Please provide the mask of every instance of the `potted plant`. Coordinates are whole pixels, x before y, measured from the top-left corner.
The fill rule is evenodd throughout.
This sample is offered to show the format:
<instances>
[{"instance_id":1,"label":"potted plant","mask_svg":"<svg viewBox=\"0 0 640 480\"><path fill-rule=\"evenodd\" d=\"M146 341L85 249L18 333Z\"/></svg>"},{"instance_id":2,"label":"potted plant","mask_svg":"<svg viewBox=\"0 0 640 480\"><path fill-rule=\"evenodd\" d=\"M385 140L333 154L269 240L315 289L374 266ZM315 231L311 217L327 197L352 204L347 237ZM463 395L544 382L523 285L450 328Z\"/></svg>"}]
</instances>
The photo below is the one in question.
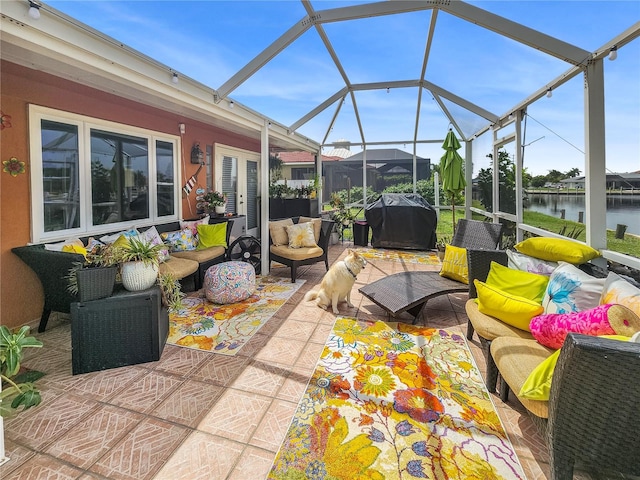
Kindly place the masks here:
<instances>
[{"instance_id":1,"label":"potted plant","mask_svg":"<svg viewBox=\"0 0 640 480\"><path fill-rule=\"evenodd\" d=\"M32 383L45 374L41 372L30 371L21 373L20 370L23 353L23 348L37 348L42 347L42 342L31 336L27 336L30 330L29 326L23 326L16 332L10 330L5 326L0 326L0 377L2 384L2 389L0 393L0 415L4 417L16 412L21 406L23 411L41 403L41 396L39 391Z\"/></svg>"},{"instance_id":2,"label":"potted plant","mask_svg":"<svg viewBox=\"0 0 640 480\"><path fill-rule=\"evenodd\" d=\"M155 245L138 237L134 236L116 247L116 254L122 264L121 267L121 275L124 288L130 291L136 291L145 290L155 284L158 277L160 251L167 247L162 244Z\"/></svg>"},{"instance_id":3,"label":"potted plant","mask_svg":"<svg viewBox=\"0 0 640 480\"><path fill-rule=\"evenodd\" d=\"M169 273L163 273L158 276L157 283L162 292L163 304L167 306L170 311L177 311L185 307L184 306L182 301L185 296L181 289L180 283Z\"/></svg>"},{"instance_id":4,"label":"potted plant","mask_svg":"<svg viewBox=\"0 0 640 480\"><path fill-rule=\"evenodd\" d=\"M436 246L437 254L438 258L442 261L444 258L446 247L446 245L450 243L451 242L451 238L447 236L443 236L439 238L438 238L436 242Z\"/></svg>"},{"instance_id":5,"label":"potted plant","mask_svg":"<svg viewBox=\"0 0 640 480\"><path fill-rule=\"evenodd\" d=\"M78 296L79 302L84 302L109 297L113 292L118 266L120 261L115 247L111 245L97 245L90 251L86 253L84 262L76 262L70 270L67 276L68 284L67 288L70 293Z\"/></svg>"},{"instance_id":6,"label":"potted plant","mask_svg":"<svg viewBox=\"0 0 640 480\"><path fill-rule=\"evenodd\" d=\"M355 220L356 216L351 209L347 207L343 200L336 193L332 193L330 204L333 209L332 216L335 221L340 225L347 227Z\"/></svg>"},{"instance_id":7,"label":"potted plant","mask_svg":"<svg viewBox=\"0 0 640 480\"><path fill-rule=\"evenodd\" d=\"M203 196L202 200L205 204L205 209L210 212L214 212L217 214L224 214L227 201L226 195L220 192L216 191L209 191Z\"/></svg>"}]
</instances>

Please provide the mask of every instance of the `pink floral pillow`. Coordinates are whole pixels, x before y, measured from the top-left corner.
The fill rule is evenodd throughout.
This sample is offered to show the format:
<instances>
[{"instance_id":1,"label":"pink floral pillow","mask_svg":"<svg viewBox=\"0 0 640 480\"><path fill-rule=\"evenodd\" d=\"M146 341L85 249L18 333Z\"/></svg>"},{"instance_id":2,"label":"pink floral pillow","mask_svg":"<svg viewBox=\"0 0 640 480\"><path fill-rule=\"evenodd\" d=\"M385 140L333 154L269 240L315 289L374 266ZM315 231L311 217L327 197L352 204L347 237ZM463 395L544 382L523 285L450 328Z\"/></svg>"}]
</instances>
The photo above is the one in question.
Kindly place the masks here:
<instances>
[{"instance_id":1,"label":"pink floral pillow","mask_svg":"<svg viewBox=\"0 0 640 480\"><path fill-rule=\"evenodd\" d=\"M616 333L610 324L608 316L610 307L619 307L618 305L606 304L587 310L579 312L561 313L543 314L532 318L530 324L530 329L531 333L538 342L543 345L550 348L559 349L562 345L568 333L571 332L594 336L605 335L612 335Z\"/></svg>"}]
</instances>

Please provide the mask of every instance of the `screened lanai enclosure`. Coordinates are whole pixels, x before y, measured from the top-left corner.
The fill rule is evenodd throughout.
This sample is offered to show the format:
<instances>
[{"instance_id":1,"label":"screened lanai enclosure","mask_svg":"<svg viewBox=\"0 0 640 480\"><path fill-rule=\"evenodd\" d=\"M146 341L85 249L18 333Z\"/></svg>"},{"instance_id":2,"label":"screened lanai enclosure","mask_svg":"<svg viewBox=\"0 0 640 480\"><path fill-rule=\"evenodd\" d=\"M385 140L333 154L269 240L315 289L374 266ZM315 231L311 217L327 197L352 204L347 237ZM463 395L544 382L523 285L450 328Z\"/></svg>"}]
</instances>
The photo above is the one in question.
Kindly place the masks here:
<instances>
[{"instance_id":1,"label":"screened lanai enclosure","mask_svg":"<svg viewBox=\"0 0 640 480\"><path fill-rule=\"evenodd\" d=\"M314 122L323 126L321 146L330 148L333 131L344 137L347 122L354 124L351 147L361 147L363 186L367 186L367 150L383 147L408 146L412 150L414 193L418 172L416 161L429 145L440 147L448 127L454 129L464 146L466 181L466 216L473 210L497 221L503 219L517 224L516 240L521 240L524 232L546 235L555 235L523 223L524 175L539 159L550 160L551 168L577 168L585 173L586 242L604 251L606 258L640 265L637 259L622 259L618 253L606 251L606 196L607 152L631 156L622 168L640 169L640 154L637 127L631 145L633 152L607 147L607 139L619 143L620 138L607 132L606 113L612 117L625 114L605 104L605 91L609 95L617 81L612 61L629 55L626 61L632 71L638 72L640 15L629 19L629 26L604 39L597 45L578 45L566 40L561 28L557 36L545 33L554 5L544 3L545 14L519 18L511 17L507 2L393 1L352 5L322 10L323 2L302 2L306 14L216 90L220 102L251 89L251 82L264 81L278 66L278 58L299 54L304 45L318 44L313 56L319 70L335 82L325 99L294 120L279 126L291 134ZM493 171L491 204L471 208L473 176L480 164ZM510 158L515 179L510 192L500 186L500 159ZM567 15L554 23L572 22L580 17L583 4L562 3ZM374 62L360 63L358 52L379 49ZM623 89L638 103L640 96L632 81ZM398 31L398 18L409 19L403 32ZM352 30L348 38L337 35L340 28ZM517 90L525 84L532 89L521 96ZM640 120L638 106L628 119ZM389 129L389 124L401 124L404 128ZM611 80L606 75L611 67ZM491 95L482 94L491 88Z\"/></svg>"},{"instance_id":2,"label":"screened lanai enclosure","mask_svg":"<svg viewBox=\"0 0 640 480\"><path fill-rule=\"evenodd\" d=\"M295 2L233 2L235 15L244 14L240 19L225 18L225 2L202 2L202 22L182 16L179 2L163 2L163 13L147 8L144 18L158 30L175 35L175 52L149 41L154 31L138 32L145 26L129 23L128 14L139 8L118 1L116 9L69 2L47 2L40 9L47 22L83 22L99 30L96 12L111 17L109 33L88 32L105 45L102 55L109 60L118 59L123 63L109 75L89 80L132 96L127 82L144 82L129 73L137 69L163 85L154 102L162 106L173 88L179 108L196 115L218 116L238 132L262 141L258 191L265 197L269 184L268 155L287 150L307 151L317 155L316 171L323 171L322 158L338 139L363 161L361 185L368 186L367 159L376 149L401 149L411 154L413 163L403 166L416 184L421 175L417 159L431 159L431 165L437 165L447 130L452 129L462 146L466 184L464 210L459 216L480 213L495 221L510 221L517 225L517 240L527 232L544 235L558 235L524 223L524 192L531 176L577 168L583 178L586 243L603 251L604 257L640 269L640 259L607 250L606 174L640 171L640 39L640 5L636 2L528 2L435 0L387 1L305 1ZM474 179L479 171L490 172L490 202L472 205ZM24 64L23 46L5 34L2 57ZM508 193L500 182L500 159L509 158L513 180ZM261 201L258 214L262 235L267 235L268 202ZM133 62L110 51L123 45L139 57ZM204 30L220 33L213 43L204 39ZM42 22L37 28L54 33L57 26ZM227 23L236 26L235 34L225 35ZM30 61L50 66L47 61L30 55ZM266 264L268 241L262 241L263 259ZM2 11L22 8L3 2Z\"/></svg>"}]
</instances>

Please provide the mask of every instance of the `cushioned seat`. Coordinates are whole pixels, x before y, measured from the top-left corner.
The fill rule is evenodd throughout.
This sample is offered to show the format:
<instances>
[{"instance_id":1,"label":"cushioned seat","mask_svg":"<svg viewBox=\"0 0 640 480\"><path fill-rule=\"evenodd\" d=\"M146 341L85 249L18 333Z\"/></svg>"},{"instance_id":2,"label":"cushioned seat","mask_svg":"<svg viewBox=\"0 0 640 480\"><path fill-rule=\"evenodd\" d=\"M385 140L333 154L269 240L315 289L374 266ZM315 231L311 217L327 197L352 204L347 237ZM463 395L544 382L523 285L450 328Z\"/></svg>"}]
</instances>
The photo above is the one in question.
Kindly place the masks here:
<instances>
[{"instance_id":1,"label":"cushioned seat","mask_svg":"<svg viewBox=\"0 0 640 480\"><path fill-rule=\"evenodd\" d=\"M183 258L190 260L196 261L199 263L203 263L225 255L226 247L219 246L198 250L194 250L174 252L170 253L172 257Z\"/></svg>"},{"instance_id":2,"label":"cushioned seat","mask_svg":"<svg viewBox=\"0 0 640 480\"><path fill-rule=\"evenodd\" d=\"M478 305L474 299L468 299L465 305L466 313L476 332L479 337L490 342L499 337L518 337L524 339L532 340L533 338L530 332L519 329L480 312Z\"/></svg>"},{"instance_id":3,"label":"cushioned seat","mask_svg":"<svg viewBox=\"0 0 640 480\"><path fill-rule=\"evenodd\" d=\"M169 259L159 265L159 274L171 274L176 279L182 280L193 276L198 271L199 265L197 261L176 257L172 254Z\"/></svg>"},{"instance_id":4,"label":"cushioned seat","mask_svg":"<svg viewBox=\"0 0 640 480\"><path fill-rule=\"evenodd\" d=\"M298 267L304 265L311 265L323 261L328 272L329 267L328 262L328 254L330 234L334 227L333 221L316 218L300 217L295 217L288 219L279 220L269 222L270 238L270 262L278 262L291 268L291 282L295 282ZM287 227L306 223L311 221L315 244L306 246L298 245L292 247L287 231Z\"/></svg>"},{"instance_id":5,"label":"cushioned seat","mask_svg":"<svg viewBox=\"0 0 640 480\"><path fill-rule=\"evenodd\" d=\"M206 298L210 301L217 304L226 304L239 302L244 300L251 296L256 290L256 277L254 267L249 263L238 261L231 261L218 264L212 266L206 271L204 279L204 289Z\"/></svg>"},{"instance_id":6,"label":"cushioned seat","mask_svg":"<svg viewBox=\"0 0 640 480\"><path fill-rule=\"evenodd\" d=\"M490 344L490 353L503 380L511 390L517 393L533 370L542 362L552 354L555 350L543 346L534 339L511 337L499 337L492 340ZM548 402L523 398L518 398L527 410L539 417L548 418ZM508 393L504 385L500 388L501 397L505 397Z\"/></svg>"},{"instance_id":7,"label":"cushioned seat","mask_svg":"<svg viewBox=\"0 0 640 480\"><path fill-rule=\"evenodd\" d=\"M311 259L317 257L321 257L324 253L321 247L303 247L295 249L292 249L285 245L270 245L270 252L276 255L285 256L292 260L300 260Z\"/></svg>"}]
</instances>

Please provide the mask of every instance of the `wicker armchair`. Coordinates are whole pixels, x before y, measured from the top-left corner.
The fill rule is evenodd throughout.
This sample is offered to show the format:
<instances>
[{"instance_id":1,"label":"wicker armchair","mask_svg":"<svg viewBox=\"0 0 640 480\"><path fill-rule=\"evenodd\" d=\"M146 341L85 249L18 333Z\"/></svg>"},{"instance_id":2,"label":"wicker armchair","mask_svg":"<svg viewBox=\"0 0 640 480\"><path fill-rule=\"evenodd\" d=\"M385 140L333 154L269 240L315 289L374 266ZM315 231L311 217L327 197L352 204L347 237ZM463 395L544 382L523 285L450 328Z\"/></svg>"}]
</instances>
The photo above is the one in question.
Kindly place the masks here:
<instances>
[{"instance_id":1,"label":"wicker armchair","mask_svg":"<svg viewBox=\"0 0 640 480\"><path fill-rule=\"evenodd\" d=\"M552 480L572 479L574 466L590 470L640 476L640 413L638 401L640 397L640 343L625 342L570 333L565 340L554 372L550 394L547 439L549 448Z\"/></svg>"},{"instance_id":2,"label":"wicker armchair","mask_svg":"<svg viewBox=\"0 0 640 480\"><path fill-rule=\"evenodd\" d=\"M274 261L285 265L291 267L291 282L295 283L298 267L304 265L310 265L324 261L327 271L329 270L328 255L330 235L334 227L335 221L322 219L320 235L317 245L322 250L322 254L315 251L319 249L314 248L315 253L304 259L304 249L293 249L286 246L278 246L270 245L270 256L269 254L270 263ZM298 224L299 217L294 217L293 222Z\"/></svg>"},{"instance_id":3,"label":"wicker armchair","mask_svg":"<svg viewBox=\"0 0 640 480\"><path fill-rule=\"evenodd\" d=\"M638 406L640 394L640 344L569 333L562 347L553 375L549 401L520 399L547 440L549 451L552 480L572 480L574 467L599 474L594 478L628 478L620 474L640 476L640 416ZM503 337L493 341L492 352L500 355L508 350L512 357L511 366L502 372L505 385L501 385L501 392L518 391L529 371L537 364L533 359L537 355L542 360L553 351L539 345L532 347L536 340L512 339Z\"/></svg>"},{"instance_id":4,"label":"wicker armchair","mask_svg":"<svg viewBox=\"0 0 640 480\"><path fill-rule=\"evenodd\" d=\"M463 219L459 219L450 245L459 247L470 248L478 250L494 250L499 247L503 228L502 224L483 221Z\"/></svg>"},{"instance_id":5,"label":"wicker armchair","mask_svg":"<svg viewBox=\"0 0 640 480\"><path fill-rule=\"evenodd\" d=\"M506 252L502 250L467 250L469 277L469 299L465 305L468 320L467 325L467 339L471 341L475 331L480 341L486 361L486 377L485 382L490 393L495 392L498 374L498 370L490 352L491 341L500 336L517 337L525 336L529 339L533 338L530 333L519 330L501 321L480 313L476 302L477 294L474 280L486 281L492 261L507 266L508 258Z\"/></svg>"},{"instance_id":6,"label":"wicker armchair","mask_svg":"<svg viewBox=\"0 0 640 480\"><path fill-rule=\"evenodd\" d=\"M70 313L70 303L77 301L77 297L69 292L66 287L68 283L66 276L75 263L84 261L84 257L79 254L64 252L52 252L45 249L43 244L13 247L12 251L36 273L42 285L44 294L44 303L38 330L40 332L44 332L50 315L52 311Z\"/></svg>"}]
</instances>

